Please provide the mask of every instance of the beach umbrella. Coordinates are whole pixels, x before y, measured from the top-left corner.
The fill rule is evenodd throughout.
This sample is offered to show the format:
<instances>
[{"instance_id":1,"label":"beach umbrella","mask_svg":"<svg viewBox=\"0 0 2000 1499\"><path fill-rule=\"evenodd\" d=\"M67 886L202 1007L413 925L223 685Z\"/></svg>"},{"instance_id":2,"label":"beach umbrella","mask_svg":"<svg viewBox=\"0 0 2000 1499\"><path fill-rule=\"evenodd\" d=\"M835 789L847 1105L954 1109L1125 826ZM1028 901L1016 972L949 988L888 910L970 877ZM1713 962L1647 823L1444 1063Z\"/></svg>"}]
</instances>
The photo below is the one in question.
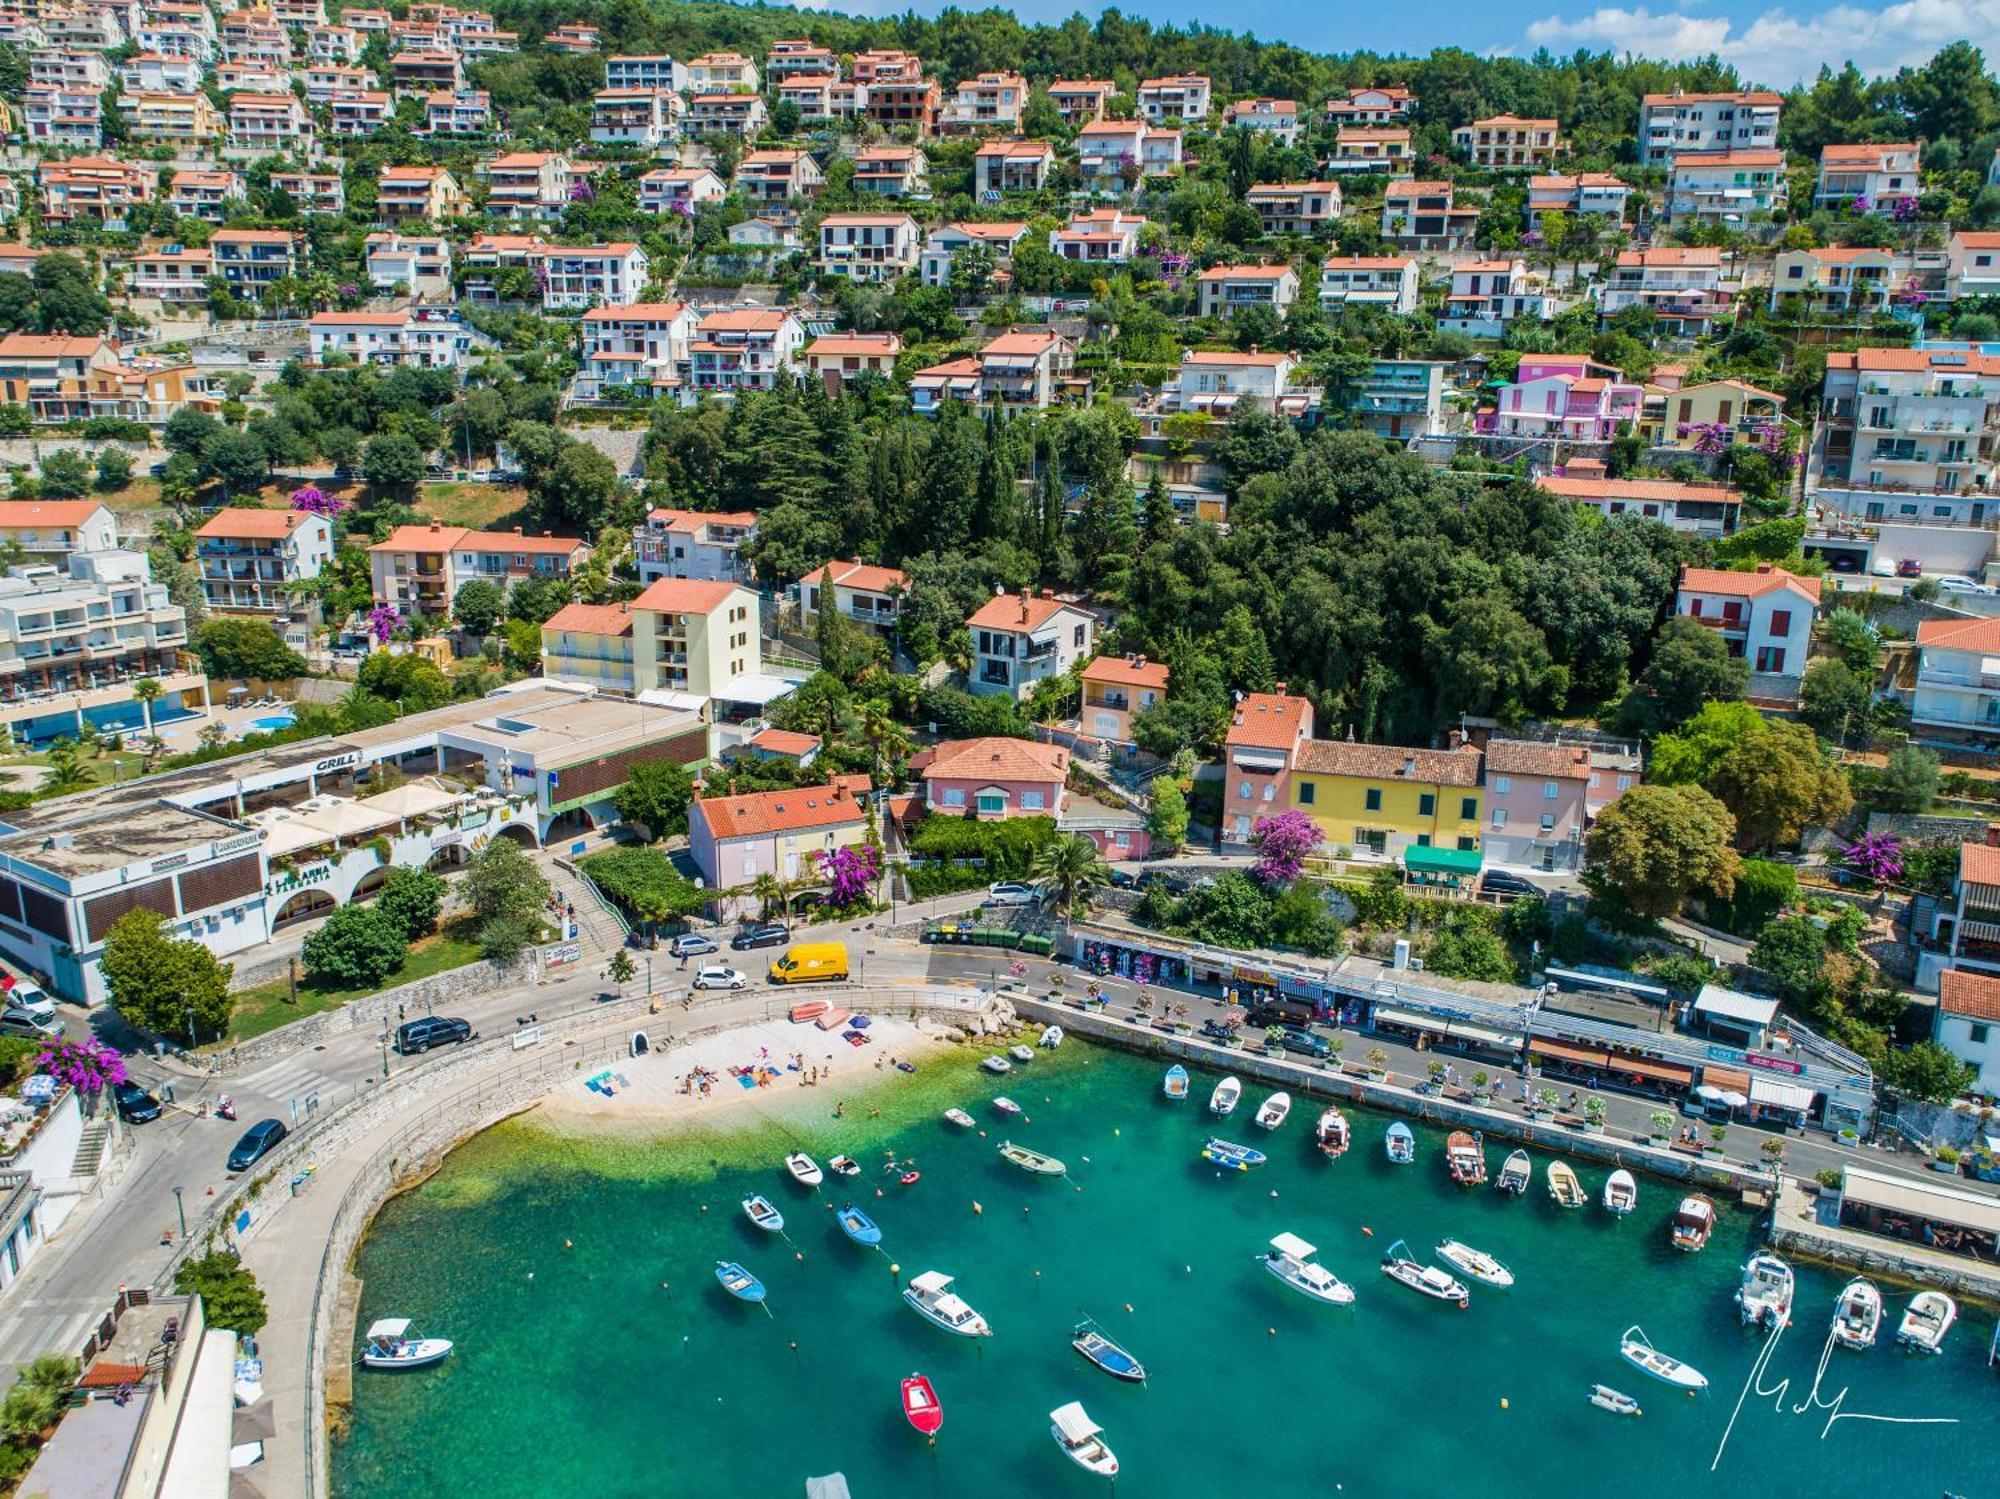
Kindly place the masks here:
<instances>
[{"instance_id":1,"label":"beach umbrella","mask_svg":"<svg viewBox=\"0 0 2000 1499\"><path fill-rule=\"evenodd\" d=\"M1733 1091L1723 1092L1718 1101L1731 1108L1738 1108L1746 1106L1749 1101L1746 1096L1741 1093Z\"/></svg>"},{"instance_id":2,"label":"beach umbrella","mask_svg":"<svg viewBox=\"0 0 2000 1499\"><path fill-rule=\"evenodd\" d=\"M1721 1102L1726 1096L1724 1090L1713 1084L1702 1084L1694 1090L1696 1097L1708 1102Z\"/></svg>"}]
</instances>

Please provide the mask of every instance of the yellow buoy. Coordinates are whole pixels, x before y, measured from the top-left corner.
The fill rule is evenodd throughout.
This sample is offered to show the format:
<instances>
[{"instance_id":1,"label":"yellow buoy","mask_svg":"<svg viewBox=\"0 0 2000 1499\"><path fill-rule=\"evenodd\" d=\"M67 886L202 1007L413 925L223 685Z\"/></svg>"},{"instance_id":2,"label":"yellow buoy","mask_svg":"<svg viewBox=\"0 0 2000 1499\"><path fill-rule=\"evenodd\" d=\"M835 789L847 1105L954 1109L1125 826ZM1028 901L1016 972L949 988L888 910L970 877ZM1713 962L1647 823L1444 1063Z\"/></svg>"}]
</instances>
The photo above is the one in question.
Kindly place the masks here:
<instances>
[{"instance_id":1,"label":"yellow buoy","mask_svg":"<svg viewBox=\"0 0 2000 1499\"><path fill-rule=\"evenodd\" d=\"M1500 1401L1500 1405L1503 1410L1509 1408L1509 1401L1506 1397L1502 1397Z\"/></svg>"},{"instance_id":2,"label":"yellow buoy","mask_svg":"<svg viewBox=\"0 0 2000 1499\"><path fill-rule=\"evenodd\" d=\"M893 1275L899 1275L901 1266L897 1263L891 1263L889 1267L889 1272Z\"/></svg>"},{"instance_id":3,"label":"yellow buoy","mask_svg":"<svg viewBox=\"0 0 2000 1499\"><path fill-rule=\"evenodd\" d=\"M983 1215L983 1207L976 1199L972 1204L972 1209L975 1215Z\"/></svg>"}]
</instances>

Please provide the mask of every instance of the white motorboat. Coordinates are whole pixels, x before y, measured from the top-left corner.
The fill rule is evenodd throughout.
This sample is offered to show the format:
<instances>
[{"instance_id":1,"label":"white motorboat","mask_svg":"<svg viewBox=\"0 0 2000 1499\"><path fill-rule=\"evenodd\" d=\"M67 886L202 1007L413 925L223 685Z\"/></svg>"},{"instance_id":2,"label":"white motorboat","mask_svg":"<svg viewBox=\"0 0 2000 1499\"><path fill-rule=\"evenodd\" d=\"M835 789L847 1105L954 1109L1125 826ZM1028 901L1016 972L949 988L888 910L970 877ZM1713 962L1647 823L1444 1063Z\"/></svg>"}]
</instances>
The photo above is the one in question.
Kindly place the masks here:
<instances>
[{"instance_id":1,"label":"white motorboat","mask_svg":"<svg viewBox=\"0 0 2000 1499\"><path fill-rule=\"evenodd\" d=\"M1031 1174L1060 1176L1066 1173L1065 1163L1059 1159L1031 1149L1003 1141L998 1152L1001 1158Z\"/></svg>"},{"instance_id":2,"label":"white motorboat","mask_svg":"<svg viewBox=\"0 0 2000 1499\"><path fill-rule=\"evenodd\" d=\"M1356 1299L1353 1289L1311 1258L1316 1251L1315 1246L1286 1231L1270 1239L1271 1248L1261 1256L1262 1263L1271 1274L1308 1297L1328 1304L1349 1305Z\"/></svg>"},{"instance_id":3,"label":"white motorboat","mask_svg":"<svg viewBox=\"0 0 2000 1499\"><path fill-rule=\"evenodd\" d=\"M1690 1253L1699 1252L1707 1243L1715 1227L1715 1210L1711 1199L1699 1194L1694 1194L1683 1198L1671 1223L1671 1242L1675 1249Z\"/></svg>"},{"instance_id":4,"label":"white motorboat","mask_svg":"<svg viewBox=\"0 0 2000 1499\"><path fill-rule=\"evenodd\" d=\"M996 1054L985 1057L979 1065L987 1071L996 1075L1004 1075L1011 1072L1013 1064L1006 1058Z\"/></svg>"},{"instance_id":5,"label":"white motorboat","mask_svg":"<svg viewBox=\"0 0 2000 1499\"><path fill-rule=\"evenodd\" d=\"M1071 1402L1050 1412L1051 1435L1070 1460L1086 1471L1103 1478L1115 1478L1119 1470L1118 1458L1102 1440L1101 1429L1087 1414L1079 1402Z\"/></svg>"},{"instance_id":6,"label":"white motorboat","mask_svg":"<svg viewBox=\"0 0 2000 1499\"><path fill-rule=\"evenodd\" d=\"M928 1271L916 1276L901 1294L908 1305L935 1325L958 1336L969 1337L990 1337L992 1332L989 1323L952 1290L953 1278L940 1272Z\"/></svg>"},{"instance_id":7,"label":"white motorboat","mask_svg":"<svg viewBox=\"0 0 2000 1499\"><path fill-rule=\"evenodd\" d=\"M1897 1334L1898 1341L1909 1348L1934 1354L1940 1352L1945 1338L1956 1318L1957 1308L1954 1299L1940 1291L1927 1289L1913 1297L1900 1322Z\"/></svg>"},{"instance_id":8,"label":"white motorboat","mask_svg":"<svg viewBox=\"0 0 2000 1499\"><path fill-rule=\"evenodd\" d=\"M1507 1156L1495 1184L1496 1190L1515 1195L1523 1195L1531 1185L1533 1172L1532 1160L1524 1149L1516 1149Z\"/></svg>"},{"instance_id":9,"label":"white motorboat","mask_svg":"<svg viewBox=\"0 0 2000 1499\"><path fill-rule=\"evenodd\" d=\"M1499 1289L1510 1289L1515 1283L1515 1276L1505 1265L1489 1254L1455 1239L1446 1239L1435 1246L1437 1255L1463 1274L1485 1285Z\"/></svg>"},{"instance_id":10,"label":"white motorboat","mask_svg":"<svg viewBox=\"0 0 2000 1499\"><path fill-rule=\"evenodd\" d=\"M377 1320L367 1330L361 1361L363 1367L380 1371L412 1370L438 1363L451 1353L454 1344L448 1339L412 1336L412 1321L404 1317Z\"/></svg>"},{"instance_id":11,"label":"white motorboat","mask_svg":"<svg viewBox=\"0 0 2000 1499\"><path fill-rule=\"evenodd\" d=\"M849 1178L859 1176L862 1168L859 1162L843 1154L832 1157L828 1163L828 1169L838 1175Z\"/></svg>"},{"instance_id":12,"label":"white motorboat","mask_svg":"<svg viewBox=\"0 0 2000 1499\"><path fill-rule=\"evenodd\" d=\"M1546 1170L1550 1196L1559 1208L1570 1209L1581 1208L1587 1201L1587 1196L1573 1168L1561 1160L1550 1161Z\"/></svg>"},{"instance_id":13,"label":"white motorboat","mask_svg":"<svg viewBox=\"0 0 2000 1499\"><path fill-rule=\"evenodd\" d=\"M1642 1414L1639 1402L1633 1397L1602 1384L1594 1384L1588 1398L1591 1404L1615 1414L1634 1416Z\"/></svg>"},{"instance_id":14,"label":"white motorboat","mask_svg":"<svg viewBox=\"0 0 2000 1499\"><path fill-rule=\"evenodd\" d=\"M1832 1337L1843 1346L1857 1350L1866 1350L1873 1346L1879 1333L1883 1311L1883 1303L1880 1291L1864 1278L1856 1278L1848 1283L1838 1297L1832 1327Z\"/></svg>"},{"instance_id":15,"label":"white motorboat","mask_svg":"<svg viewBox=\"0 0 2000 1499\"><path fill-rule=\"evenodd\" d=\"M1008 1117L1016 1116L1022 1114L1022 1107L1016 1102L1007 1096L996 1096L992 1101L992 1106L996 1112Z\"/></svg>"},{"instance_id":16,"label":"white motorboat","mask_svg":"<svg viewBox=\"0 0 2000 1499\"><path fill-rule=\"evenodd\" d=\"M1390 1164L1401 1165L1411 1164L1415 1157L1415 1142L1413 1133L1400 1121L1394 1121L1387 1127L1384 1138L1385 1154Z\"/></svg>"},{"instance_id":17,"label":"white motorboat","mask_svg":"<svg viewBox=\"0 0 2000 1499\"><path fill-rule=\"evenodd\" d=\"M820 1166L805 1152L796 1152L785 1157L785 1168L794 1180L805 1186L816 1187L824 1180L824 1174Z\"/></svg>"},{"instance_id":18,"label":"white motorboat","mask_svg":"<svg viewBox=\"0 0 2000 1499\"><path fill-rule=\"evenodd\" d=\"M944 1111L942 1118L947 1122L961 1128L972 1128L975 1123L974 1117L961 1108L953 1107Z\"/></svg>"},{"instance_id":19,"label":"white motorboat","mask_svg":"<svg viewBox=\"0 0 2000 1499\"><path fill-rule=\"evenodd\" d=\"M1329 1106L1319 1116L1315 1129L1315 1138L1319 1151L1329 1159L1336 1159L1346 1153L1352 1143L1349 1126L1344 1116L1337 1108Z\"/></svg>"},{"instance_id":20,"label":"white motorboat","mask_svg":"<svg viewBox=\"0 0 2000 1499\"><path fill-rule=\"evenodd\" d=\"M1605 1183L1602 1194L1602 1204L1605 1210L1619 1217L1628 1215L1636 1209L1637 1197L1636 1180L1631 1171L1621 1168L1612 1173Z\"/></svg>"},{"instance_id":21,"label":"white motorboat","mask_svg":"<svg viewBox=\"0 0 2000 1499\"><path fill-rule=\"evenodd\" d=\"M1268 1130L1274 1130L1282 1125L1289 1114L1292 1104L1290 1093L1279 1091L1270 1095L1260 1106L1256 1115L1256 1124Z\"/></svg>"},{"instance_id":22,"label":"white motorboat","mask_svg":"<svg viewBox=\"0 0 2000 1499\"><path fill-rule=\"evenodd\" d=\"M1009 1048L1009 1056L1015 1063L1028 1063L1033 1061L1035 1054L1033 1050L1024 1044L1017 1044Z\"/></svg>"},{"instance_id":23,"label":"white motorboat","mask_svg":"<svg viewBox=\"0 0 2000 1499\"><path fill-rule=\"evenodd\" d=\"M1233 1076L1226 1076L1216 1086L1212 1092L1208 1107L1210 1113L1218 1117L1225 1117L1233 1111L1241 1097L1242 1087L1240 1080Z\"/></svg>"},{"instance_id":24,"label":"white motorboat","mask_svg":"<svg viewBox=\"0 0 2000 1499\"><path fill-rule=\"evenodd\" d=\"M1049 1025L1041 1032L1037 1043L1041 1048L1052 1049L1059 1048L1064 1039L1064 1033L1061 1027L1056 1025Z\"/></svg>"},{"instance_id":25,"label":"white motorboat","mask_svg":"<svg viewBox=\"0 0 2000 1499\"><path fill-rule=\"evenodd\" d=\"M1406 1242L1399 1240L1388 1249L1381 1262L1381 1268L1385 1274L1423 1295L1436 1299L1454 1302L1463 1310L1469 1305L1469 1293L1464 1284L1437 1267L1423 1264L1410 1255Z\"/></svg>"},{"instance_id":26,"label":"white motorboat","mask_svg":"<svg viewBox=\"0 0 2000 1499\"><path fill-rule=\"evenodd\" d=\"M742 1209L752 1224L766 1232L783 1233L784 1223L782 1213L761 1194L752 1194L742 1199Z\"/></svg>"},{"instance_id":27,"label":"white motorboat","mask_svg":"<svg viewBox=\"0 0 2000 1499\"><path fill-rule=\"evenodd\" d=\"M1639 1326L1635 1325L1626 1330L1620 1341L1620 1354L1632 1365L1657 1379L1693 1393L1708 1388L1706 1376L1692 1366L1673 1358L1652 1345Z\"/></svg>"},{"instance_id":28,"label":"white motorboat","mask_svg":"<svg viewBox=\"0 0 2000 1499\"><path fill-rule=\"evenodd\" d=\"M1795 1285L1794 1271L1784 1260L1772 1253L1759 1251L1746 1262L1735 1298L1743 1321L1748 1325L1780 1329L1790 1321Z\"/></svg>"}]
</instances>

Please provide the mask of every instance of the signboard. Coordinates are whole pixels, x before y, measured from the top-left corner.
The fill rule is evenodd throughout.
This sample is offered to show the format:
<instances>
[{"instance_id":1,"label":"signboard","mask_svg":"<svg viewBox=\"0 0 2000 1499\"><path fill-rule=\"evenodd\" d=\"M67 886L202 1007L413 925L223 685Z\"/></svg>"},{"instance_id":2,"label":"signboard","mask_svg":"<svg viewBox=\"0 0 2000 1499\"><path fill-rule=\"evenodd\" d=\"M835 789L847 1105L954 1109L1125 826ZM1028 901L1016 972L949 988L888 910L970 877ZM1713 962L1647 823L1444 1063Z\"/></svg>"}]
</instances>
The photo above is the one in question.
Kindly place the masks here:
<instances>
[{"instance_id":1,"label":"signboard","mask_svg":"<svg viewBox=\"0 0 2000 1499\"><path fill-rule=\"evenodd\" d=\"M537 1044L543 1035L540 1027L528 1027L515 1032L512 1041L512 1048L518 1051Z\"/></svg>"},{"instance_id":2,"label":"signboard","mask_svg":"<svg viewBox=\"0 0 2000 1499\"><path fill-rule=\"evenodd\" d=\"M580 942L566 942L542 949L542 963L544 968L551 968L575 963L581 960Z\"/></svg>"},{"instance_id":3,"label":"signboard","mask_svg":"<svg viewBox=\"0 0 2000 1499\"><path fill-rule=\"evenodd\" d=\"M152 861L149 871L157 873L183 866L189 862L191 856L187 852L183 852Z\"/></svg>"},{"instance_id":4,"label":"signboard","mask_svg":"<svg viewBox=\"0 0 2000 1499\"><path fill-rule=\"evenodd\" d=\"M341 754L327 757L316 762L312 768L312 774L317 775L352 768L358 765L360 756L358 751Z\"/></svg>"},{"instance_id":5,"label":"signboard","mask_svg":"<svg viewBox=\"0 0 2000 1499\"><path fill-rule=\"evenodd\" d=\"M1790 1061L1752 1053L1745 1056L1748 1067L1796 1076L1804 1075L1803 1065Z\"/></svg>"},{"instance_id":6,"label":"signboard","mask_svg":"<svg viewBox=\"0 0 2000 1499\"><path fill-rule=\"evenodd\" d=\"M214 846L215 853L219 856L246 851L254 848L265 838L262 830L216 842Z\"/></svg>"}]
</instances>

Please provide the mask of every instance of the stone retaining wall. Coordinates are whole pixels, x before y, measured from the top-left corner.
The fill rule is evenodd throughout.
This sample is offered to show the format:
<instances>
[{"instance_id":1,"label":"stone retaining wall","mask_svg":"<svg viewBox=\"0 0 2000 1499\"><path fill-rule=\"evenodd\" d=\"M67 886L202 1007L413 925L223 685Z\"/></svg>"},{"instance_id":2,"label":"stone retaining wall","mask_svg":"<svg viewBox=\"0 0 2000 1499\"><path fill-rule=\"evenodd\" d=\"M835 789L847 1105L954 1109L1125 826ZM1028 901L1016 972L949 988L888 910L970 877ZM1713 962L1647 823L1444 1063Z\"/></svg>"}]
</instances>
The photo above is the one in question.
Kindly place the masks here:
<instances>
[{"instance_id":1,"label":"stone retaining wall","mask_svg":"<svg viewBox=\"0 0 2000 1499\"><path fill-rule=\"evenodd\" d=\"M1825 1228L1786 1211L1775 1215L1770 1234L1773 1244L1798 1258L1811 1259L1911 1287L1941 1289L1956 1296L2000 1305L2000 1271L1971 1260L1936 1254L1920 1256L1901 1251L1894 1241L1851 1231Z\"/></svg>"},{"instance_id":2,"label":"stone retaining wall","mask_svg":"<svg viewBox=\"0 0 2000 1499\"><path fill-rule=\"evenodd\" d=\"M446 971L327 1010L318 1012L212 1055L211 1071L226 1073L268 1062L357 1030L378 1031L405 1018L450 1005L454 1001L528 979L532 974L525 966L506 967L483 961Z\"/></svg>"}]
</instances>

